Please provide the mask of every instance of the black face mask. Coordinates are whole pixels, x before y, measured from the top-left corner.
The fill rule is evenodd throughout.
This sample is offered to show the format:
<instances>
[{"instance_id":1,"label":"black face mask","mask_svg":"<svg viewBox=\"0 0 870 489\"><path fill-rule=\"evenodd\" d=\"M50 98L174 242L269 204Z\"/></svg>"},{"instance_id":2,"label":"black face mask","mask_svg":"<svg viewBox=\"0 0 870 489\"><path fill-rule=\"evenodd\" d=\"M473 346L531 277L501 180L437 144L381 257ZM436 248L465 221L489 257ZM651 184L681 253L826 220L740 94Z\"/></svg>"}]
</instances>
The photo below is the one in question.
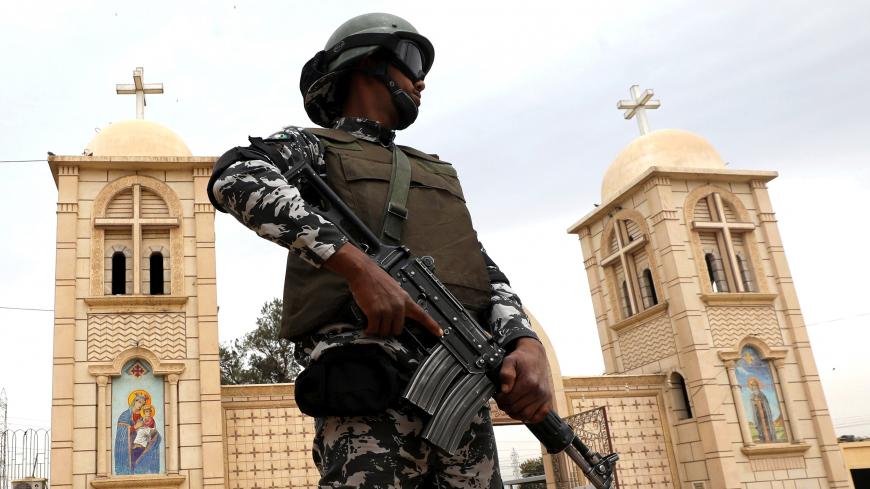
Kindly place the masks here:
<instances>
[{"instance_id":1,"label":"black face mask","mask_svg":"<svg viewBox=\"0 0 870 489\"><path fill-rule=\"evenodd\" d=\"M398 130L404 129L411 125L416 119L418 115L418 108L412 97L399 86L390 76L388 70L389 62L385 60L380 60L374 67L364 70L363 72L381 81L388 89L399 119L396 125L393 129Z\"/></svg>"}]
</instances>

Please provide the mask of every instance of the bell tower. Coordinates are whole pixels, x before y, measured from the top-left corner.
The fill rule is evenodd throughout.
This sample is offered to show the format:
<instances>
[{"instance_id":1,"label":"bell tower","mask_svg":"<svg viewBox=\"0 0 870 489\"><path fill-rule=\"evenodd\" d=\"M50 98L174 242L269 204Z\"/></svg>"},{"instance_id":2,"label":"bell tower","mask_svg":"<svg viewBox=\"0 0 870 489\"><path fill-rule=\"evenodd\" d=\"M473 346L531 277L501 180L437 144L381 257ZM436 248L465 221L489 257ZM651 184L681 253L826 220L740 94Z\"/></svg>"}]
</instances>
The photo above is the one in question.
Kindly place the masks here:
<instances>
[{"instance_id":1,"label":"bell tower","mask_svg":"<svg viewBox=\"0 0 870 489\"><path fill-rule=\"evenodd\" d=\"M168 128L144 119L145 94L163 93L162 84L145 84L141 67L136 69L132 85L118 85L117 92L136 94L137 119L113 123L99 133L80 156L50 156L49 165L58 190L54 344L52 405L51 484L53 488L178 487L223 487L224 482L213 224L214 212L204 191L215 158L193 156L184 142Z\"/></svg>"},{"instance_id":2,"label":"bell tower","mask_svg":"<svg viewBox=\"0 0 870 489\"><path fill-rule=\"evenodd\" d=\"M650 131L644 118L640 136L622 150L604 174L601 205L568 229L580 239L607 374L666 374L668 381L665 400L682 487L721 489L771 487L787 487L846 488L852 486L833 429L767 188L777 172L729 169L714 148L701 136L675 129ZM634 100L619 102L628 119L658 105L651 93L633 89Z\"/></svg>"}]
</instances>

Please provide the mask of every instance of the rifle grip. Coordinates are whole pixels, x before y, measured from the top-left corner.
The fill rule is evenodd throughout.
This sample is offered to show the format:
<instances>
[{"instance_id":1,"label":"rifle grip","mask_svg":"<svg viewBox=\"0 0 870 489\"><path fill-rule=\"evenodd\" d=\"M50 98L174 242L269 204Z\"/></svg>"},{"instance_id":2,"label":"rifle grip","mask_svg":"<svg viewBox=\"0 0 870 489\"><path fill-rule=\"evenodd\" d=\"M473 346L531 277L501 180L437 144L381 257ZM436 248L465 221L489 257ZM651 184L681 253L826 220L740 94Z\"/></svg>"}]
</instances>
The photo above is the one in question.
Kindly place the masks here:
<instances>
[{"instance_id":1,"label":"rifle grip","mask_svg":"<svg viewBox=\"0 0 870 489\"><path fill-rule=\"evenodd\" d=\"M532 424L527 424L528 428L545 447L550 454L559 453L571 445L575 437L574 433L570 426L561 419L554 411L550 411L544 420L538 423Z\"/></svg>"}]
</instances>

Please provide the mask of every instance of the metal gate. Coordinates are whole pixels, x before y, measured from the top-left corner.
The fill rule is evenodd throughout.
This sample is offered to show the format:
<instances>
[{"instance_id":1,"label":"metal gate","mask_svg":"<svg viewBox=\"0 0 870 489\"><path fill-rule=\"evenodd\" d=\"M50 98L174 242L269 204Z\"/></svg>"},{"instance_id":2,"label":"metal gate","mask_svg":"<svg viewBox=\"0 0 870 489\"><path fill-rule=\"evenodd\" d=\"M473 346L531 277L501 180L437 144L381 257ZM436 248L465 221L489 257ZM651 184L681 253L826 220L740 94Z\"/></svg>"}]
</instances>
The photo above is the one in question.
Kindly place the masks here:
<instances>
[{"instance_id":1,"label":"metal gate","mask_svg":"<svg viewBox=\"0 0 870 489\"><path fill-rule=\"evenodd\" d=\"M50 463L50 429L19 429L0 432L0 489L9 489L12 480L34 476L48 478Z\"/></svg>"},{"instance_id":2,"label":"metal gate","mask_svg":"<svg viewBox=\"0 0 870 489\"><path fill-rule=\"evenodd\" d=\"M589 447L600 454L605 455L613 452L610 433L607 419L606 408L602 406L574 415L563 418L572 428L575 434ZM591 487L579 467L563 453L551 457L557 489L572 489L587 486ZM618 470L614 468L614 476L613 489L619 488Z\"/></svg>"}]
</instances>

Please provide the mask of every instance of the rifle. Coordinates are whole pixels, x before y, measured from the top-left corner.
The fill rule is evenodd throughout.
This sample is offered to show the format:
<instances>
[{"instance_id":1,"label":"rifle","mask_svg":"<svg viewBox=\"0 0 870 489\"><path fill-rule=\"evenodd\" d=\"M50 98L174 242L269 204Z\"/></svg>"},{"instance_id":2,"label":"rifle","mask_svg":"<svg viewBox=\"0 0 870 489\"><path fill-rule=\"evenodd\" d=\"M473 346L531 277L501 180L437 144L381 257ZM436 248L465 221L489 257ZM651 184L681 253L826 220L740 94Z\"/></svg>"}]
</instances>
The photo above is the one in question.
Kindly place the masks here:
<instances>
[{"instance_id":1,"label":"rifle","mask_svg":"<svg viewBox=\"0 0 870 489\"><path fill-rule=\"evenodd\" d=\"M431 416L421 436L451 454L455 452L474 415L498 390L498 377L506 351L498 346L473 317L438 279L434 272L434 260L430 257L414 257L406 247L384 244L321 178L305 160L294 164L283 176L298 189L313 190L317 195L316 211L341 229L353 245L365 252L405 290L442 328L443 336L432 342L432 335L422 339L420 329L415 334L410 327L403 330L419 346L429 354L414 373L402 397ZM550 411L542 422L526 425L551 454L565 452L580 468L588 480L598 489L608 489L612 486L614 465L619 457L615 452L604 457L590 449L554 411ZM252 145L272 158L283 156L279 139L275 147L258 138L250 138Z\"/></svg>"}]
</instances>

